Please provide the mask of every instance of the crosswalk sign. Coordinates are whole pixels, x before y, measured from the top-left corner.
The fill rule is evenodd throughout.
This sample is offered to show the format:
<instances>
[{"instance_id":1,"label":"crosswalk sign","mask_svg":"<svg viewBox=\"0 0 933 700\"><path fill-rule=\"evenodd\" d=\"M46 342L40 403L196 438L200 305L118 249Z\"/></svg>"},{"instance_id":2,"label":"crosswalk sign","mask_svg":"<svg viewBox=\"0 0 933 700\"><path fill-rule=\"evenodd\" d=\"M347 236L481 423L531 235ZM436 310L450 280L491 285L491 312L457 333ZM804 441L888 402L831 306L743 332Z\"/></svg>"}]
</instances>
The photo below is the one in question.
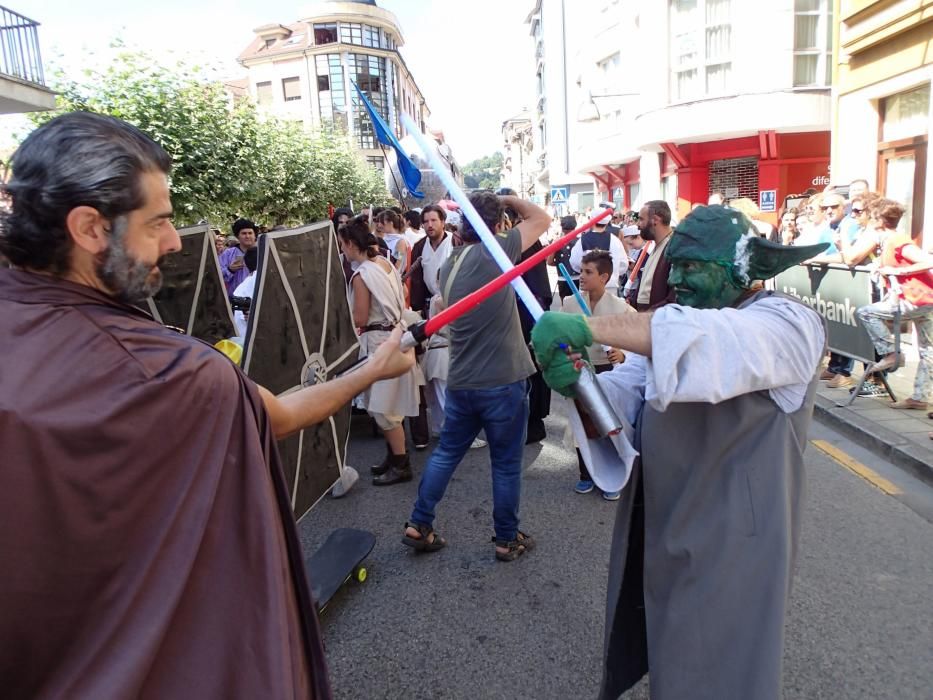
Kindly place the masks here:
<instances>
[{"instance_id":1,"label":"crosswalk sign","mask_svg":"<svg viewBox=\"0 0 933 700\"><path fill-rule=\"evenodd\" d=\"M559 204L566 204L569 196L569 192L567 187L551 187L550 193L551 203L556 205Z\"/></svg>"}]
</instances>

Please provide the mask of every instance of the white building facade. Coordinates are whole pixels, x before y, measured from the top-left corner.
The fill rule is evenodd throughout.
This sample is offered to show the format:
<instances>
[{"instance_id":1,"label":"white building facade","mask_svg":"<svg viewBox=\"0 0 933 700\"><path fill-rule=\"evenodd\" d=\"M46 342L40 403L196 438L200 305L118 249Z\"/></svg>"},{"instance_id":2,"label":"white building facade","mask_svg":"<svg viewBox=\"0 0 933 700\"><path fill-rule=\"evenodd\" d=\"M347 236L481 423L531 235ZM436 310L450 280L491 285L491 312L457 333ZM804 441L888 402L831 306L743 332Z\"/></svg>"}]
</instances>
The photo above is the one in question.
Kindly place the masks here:
<instances>
[{"instance_id":1,"label":"white building facade","mask_svg":"<svg viewBox=\"0 0 933 700\"><path fill-rule=\"evenodd\" d=\"M374 0L318 2L303 19L290 25L268 24L254 30L255 38L237 59L248 70L247 91L262 111L279 117L303 122L308 126L335 126L345 130L370 164L381 169L384 165L383 153L375 139L372 124L353 87L356 83L400 139L407 133L400 121L400 113L407 113L424 133L430 113L423 96L399 51L404 44L401 28L394 14L377 6Z\"/></svg>"},{"instance_id":2,"label":"white building facade","mask_svg":"<svg viewBox=\"0 0 933 700\"><path fill-rule=\"evenodd\" d=\"M568 22L593 0L572 3L565 0L535 0L527 19L536 59L536 103L531 113L537 175L533 200L539 204L552 204L557 214L584 210L594 205L593 178L574 167L572 155L573 132L576 126L575 108L567 85L570 79L568 53L572 48L567 32Z\"/></svg>"},{"instance_id":3,"label":"white building facade","mask_svg":"<svg viewBox=\"0 0 933 700\"><path fill-rule=\"evenodd\" d=\"M729 197L748 197L761 204L766 218L775 219L784 197L828 184L831 111L832 0L660 0L648 4L634 0L588 0L574 4L563 29L569 65L564 97L577 120L570 130L571 170L591 176L599 199L613 200L618 207L637 210L648 199L665 199L682 218L696 202L705 204L711 191L721 190ZM550 0L570 12L570 2Z\"/></svg>"},{"instance_id":4,"label":"white building facade","mask_svg":"<svg viewBox=\"0 0 933 700\"><path fill-rule=\"evenodd\" d=\"M530 113L524 112L505 121L502 126L503 140L503 165L500 181L500 186L511 188L523 199L540 198L538 179L539 163L535 149L534 130Z\"/></svg>"}]
</instances>

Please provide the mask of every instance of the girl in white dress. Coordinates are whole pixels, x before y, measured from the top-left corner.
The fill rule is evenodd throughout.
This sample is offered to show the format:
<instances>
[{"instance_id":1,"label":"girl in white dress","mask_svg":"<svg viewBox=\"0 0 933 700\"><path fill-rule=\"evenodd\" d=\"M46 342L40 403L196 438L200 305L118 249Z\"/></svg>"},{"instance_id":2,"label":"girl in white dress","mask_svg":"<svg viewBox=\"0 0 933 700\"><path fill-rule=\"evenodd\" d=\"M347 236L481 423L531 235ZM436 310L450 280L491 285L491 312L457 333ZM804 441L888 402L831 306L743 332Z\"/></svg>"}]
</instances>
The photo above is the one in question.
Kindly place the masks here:
<instances>
[{"instance_id":1,"label":"girl in white dress","mask_svg":"<svg viewBox=\"0 0 933 700\"><path fill-rule=\"evenodd\" d=\"M399 273L391 263L379 254L377 238L370 232L365 217L356 217L339 230L342 251L349 261L358 265L350 281L350 301L354 322L360 334L360 358L372 354L388 337L392 329L400 323L405 306L403 289ZM375 485L387 485L412 480L412 475L409 458L406 451L405 435L402 423L405 416L417 416L419 412L419 387L424 383L421 373L416 364L409 372L397 378L376 382L360 396L360 405L368 411L384 434L387 444L387 454L383 463L372 468Z\"/></svg>"}]
</instances>

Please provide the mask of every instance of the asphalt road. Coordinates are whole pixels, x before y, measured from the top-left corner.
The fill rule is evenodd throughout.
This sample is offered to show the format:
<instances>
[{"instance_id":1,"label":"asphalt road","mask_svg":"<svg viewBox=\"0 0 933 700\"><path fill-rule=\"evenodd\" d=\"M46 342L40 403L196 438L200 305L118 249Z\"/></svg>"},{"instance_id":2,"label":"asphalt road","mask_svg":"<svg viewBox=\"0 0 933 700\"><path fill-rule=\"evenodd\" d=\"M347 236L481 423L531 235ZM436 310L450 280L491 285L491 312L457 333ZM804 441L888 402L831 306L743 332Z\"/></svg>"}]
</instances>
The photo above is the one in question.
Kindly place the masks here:
<instances>
[{"instance_id":1,"label":"asphalt road","mask_svg":"<svg viewBox=\"0 0 933 700\"><path fill-rule=\"evenodd\" d=\"M379 538L367 564L370 578L362 585L352 582L336 595L322 620L332 684L337 698L595 698L598 690L610 535L616 507L595 493L582 496L571 491L577 478L575 454L560 445L565 421L556 402L546 442L526 448L522 501L522 528L535 536L538 548L513 564L494 560L488 454L485 449L471 451L457 472L439 509L436 527L448 540L448 548L430 555L416 555L400 543L403 523L409 517L417 487L417 476L430 451L414 454L415 482L377 489L366 480L369 465L382 459L382 440L373 438L365 419L355 422L348 459L364 476L347 497L337 500L327 497L299 524L304 547L311 553L333 528L347 526L369 529ZM808 493L800 558L787 629L784 696L789 699L896 698L900 700L933 699L933 491L849 443L846 439L814 422L810 437L840 447L846 455L893 482L903 493L891 496L812 445L807 449ZM625 697L647 698L645 682Z\"/></svg>"}]
</instances>

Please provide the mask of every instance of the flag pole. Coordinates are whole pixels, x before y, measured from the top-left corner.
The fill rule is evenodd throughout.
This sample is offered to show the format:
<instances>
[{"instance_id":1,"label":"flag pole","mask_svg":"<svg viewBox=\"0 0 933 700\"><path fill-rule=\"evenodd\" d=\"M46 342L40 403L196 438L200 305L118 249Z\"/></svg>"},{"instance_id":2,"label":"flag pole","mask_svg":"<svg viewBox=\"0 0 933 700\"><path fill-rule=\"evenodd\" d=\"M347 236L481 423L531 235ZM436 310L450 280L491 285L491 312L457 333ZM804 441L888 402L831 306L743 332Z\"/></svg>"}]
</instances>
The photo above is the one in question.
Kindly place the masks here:
<instances>
[{"instance_id":1,"label":"flag pole","mask_svg":"<svg viewBox=\"0 0 933 700\"><path fill-rule=\"evenodd\" d=\"M403 191L398 182L392 169L385 147L381 142L377 141L379 144L383 154L386 165L389 168L391 176L399 194L399 200L405 209L407 209L404 199Z\"/></svg>"}]
</instances>

